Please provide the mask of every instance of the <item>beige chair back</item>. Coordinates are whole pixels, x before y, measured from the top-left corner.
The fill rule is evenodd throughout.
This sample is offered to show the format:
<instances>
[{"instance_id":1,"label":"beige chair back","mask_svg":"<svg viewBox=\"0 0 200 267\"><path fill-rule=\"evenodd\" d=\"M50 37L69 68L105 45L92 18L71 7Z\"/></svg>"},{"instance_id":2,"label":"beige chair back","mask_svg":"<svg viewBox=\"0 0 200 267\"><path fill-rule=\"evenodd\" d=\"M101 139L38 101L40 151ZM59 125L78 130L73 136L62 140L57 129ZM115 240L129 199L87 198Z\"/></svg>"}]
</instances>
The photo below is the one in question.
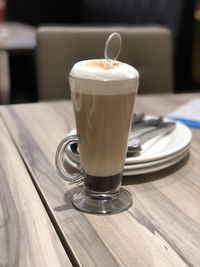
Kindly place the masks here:
<instances>
[{"instance_id":1,"label":"beige chair back","mask_svg":"<svg viewBox=\"0 0 200 267\"><path fill-rule=\"evenodd\" d=\"M39 100L45 100L70 98L70 90L68 80L68 75L74 63L81 60L95 58L104 58L104 48L106 40L111 32L119 32L122 37L122 49L118 59L131 65L138 69L140 76L140 80L139 93L160 93L171 92L173 88L172 59L172 38L171 33L168 29L161 27L73 27L42 27L38 29L37 36L37 48L36 52L37 60L38 92L39 96Z\"/></svg>"}]
</instances>

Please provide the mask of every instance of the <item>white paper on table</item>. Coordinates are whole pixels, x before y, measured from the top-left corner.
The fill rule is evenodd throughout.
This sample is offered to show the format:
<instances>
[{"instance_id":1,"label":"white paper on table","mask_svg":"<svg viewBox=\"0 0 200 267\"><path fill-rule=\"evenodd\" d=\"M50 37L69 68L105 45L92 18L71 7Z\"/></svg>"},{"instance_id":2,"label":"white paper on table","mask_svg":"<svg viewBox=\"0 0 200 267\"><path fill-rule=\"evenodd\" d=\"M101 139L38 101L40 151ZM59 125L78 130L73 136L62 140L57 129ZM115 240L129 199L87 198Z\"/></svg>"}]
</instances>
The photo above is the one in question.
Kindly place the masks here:
<instances>
[{"instance_id":1,"label":"white paper on table","mask_svg":"<svg viewBox=\"0 0 200 267\"><path fill-rule=\"evenodd\" d=\"M184 118L189 120L200 121L200 99L195 99L190 101L185 104L182 105L169 115L171 117L180 118Z\"/></svg>"},{"instance_id":2,"label":"white paper on table","mask_svg":"<svg viewBox=\"0 0 200 267\"><path fill-rule=\"evenodd\" d=\"M190 127L195 128L200 128L200 99L196 99L190 101L185 104L182 105L169 115L170 118L176 121L178 121Z\"/></svg>"}]
</instances>

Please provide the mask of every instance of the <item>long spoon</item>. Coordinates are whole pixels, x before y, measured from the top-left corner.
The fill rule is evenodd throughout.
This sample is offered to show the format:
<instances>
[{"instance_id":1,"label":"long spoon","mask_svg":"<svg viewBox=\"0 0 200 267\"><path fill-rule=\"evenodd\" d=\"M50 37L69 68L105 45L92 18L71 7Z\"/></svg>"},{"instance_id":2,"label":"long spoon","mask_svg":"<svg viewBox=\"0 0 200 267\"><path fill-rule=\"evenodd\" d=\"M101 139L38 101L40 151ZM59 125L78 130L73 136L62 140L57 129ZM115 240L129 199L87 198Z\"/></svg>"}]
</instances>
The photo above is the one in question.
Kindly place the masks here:
<instances>
[{"instance_id":1,"label":"long spoon","mask_svg":"<svg viewBox=\"0 0 200 267\"><path fill-rule=\"evenodd\" d=\"M114 62L118 57L120 53L122 42L122 41L121 37L119 33L115 32L116 33L112 33L108 38L105 45L104 54L105 58L109 64L110 65L112 66Z\"/></svg>"}]
</instances>

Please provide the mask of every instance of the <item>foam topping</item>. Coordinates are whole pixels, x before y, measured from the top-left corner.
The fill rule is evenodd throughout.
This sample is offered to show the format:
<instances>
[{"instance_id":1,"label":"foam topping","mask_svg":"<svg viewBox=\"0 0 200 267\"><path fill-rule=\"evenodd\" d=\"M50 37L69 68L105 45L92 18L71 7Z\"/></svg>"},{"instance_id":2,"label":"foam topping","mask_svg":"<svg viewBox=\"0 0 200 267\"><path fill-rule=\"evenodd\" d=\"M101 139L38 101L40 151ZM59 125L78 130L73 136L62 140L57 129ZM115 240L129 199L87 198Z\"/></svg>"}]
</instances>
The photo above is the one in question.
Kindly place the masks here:
<instances>
[{"instance_id":1,"label":"foam topping","mask_svg":"<svg viewBox=\"0 0 200 267\"><path fill-rule=\"evenodd\" d=\"M86 60L78 62L73 66L71 71L70 74L72 77L76 77L81 79L102 80L124 80L136 78L139 76L138 71L134 68L128 64L117 61L114 62L112 66L104 59L94 59L90 60Z\"/></svg>"}]
</instances>

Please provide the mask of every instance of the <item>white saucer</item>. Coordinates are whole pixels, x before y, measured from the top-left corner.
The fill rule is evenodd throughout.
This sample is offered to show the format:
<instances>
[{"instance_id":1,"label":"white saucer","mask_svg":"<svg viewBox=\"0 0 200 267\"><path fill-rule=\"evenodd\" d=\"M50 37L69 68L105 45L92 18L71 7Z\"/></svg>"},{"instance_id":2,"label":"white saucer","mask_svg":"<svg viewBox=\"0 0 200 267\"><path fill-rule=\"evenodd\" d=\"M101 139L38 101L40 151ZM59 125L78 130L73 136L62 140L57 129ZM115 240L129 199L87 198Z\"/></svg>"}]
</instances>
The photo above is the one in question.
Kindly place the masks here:
<instances>
[{"instance_id":1,"label":"white saucer","mask_svg":"<svg viewBox=\"0 0 200 267\"><path fill-rule=\"evenodd\" d=\"M144 152L140 155L126 158L125 163L126 164L130 164L143 163L145 162L159 160L165 157L167 157L176 153L187 147L191 142L192 138L192 134L189 128L181 123L177 122L176 123L176 127L174 131L167 135L158 139L158 138L152 142L152 140L146 143L144 148ZM147 143L151 142L150 145Z\"/></svg>"},{"instance_id":2,"label":"white saucer","mask_svg":"<svg viewBox=\"0 0 200 267\"><path fill-rule=\"evenodd\" d=\"M189 145L183 149L179 151L178 152L166 157L156 160L144 162L139 163L125 164L124 169L125 170L139 169L143 168L152 167L156 165L163 164L167 162L175 160L183 154L189 150Z\"/></svg>"},{"instance_id":3,"label":"white saucer","mask_svg":"<svg viewBox=\"0 0 200 267\"><path fill-rule=\"evenodd\" d=\"M164 163L144 168L134 169L134 166L132 170L124 170L123 175L124 176L132 176L137 175L150 173L158 171L169 167L177 163L187 156L188 152L189 152L188 149L186 151L177 157L173 158L172 160L166 161Z\"/></svg>"}]
</instances>

